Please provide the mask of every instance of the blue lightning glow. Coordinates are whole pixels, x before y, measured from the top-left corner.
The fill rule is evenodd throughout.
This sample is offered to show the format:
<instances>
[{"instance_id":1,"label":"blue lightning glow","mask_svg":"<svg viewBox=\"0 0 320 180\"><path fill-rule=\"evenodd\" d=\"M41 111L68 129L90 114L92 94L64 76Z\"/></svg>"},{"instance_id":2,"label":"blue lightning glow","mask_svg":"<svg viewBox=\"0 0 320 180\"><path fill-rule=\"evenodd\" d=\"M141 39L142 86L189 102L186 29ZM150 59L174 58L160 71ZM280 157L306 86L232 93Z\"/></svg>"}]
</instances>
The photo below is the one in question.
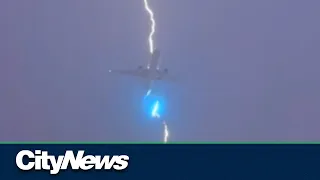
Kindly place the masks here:
<instances>
[{"instance_id":1,"label":"blue lightning glow","mask_svg":"<svg viewBox=\"0 0 320 180\"><path fill-rule=\"evenodd\" d=\"M159 109L159 101L156 101L152 109L152 117L156 118L160 118L159 111L158 113Z\"/></svg>"},{"instance_id":2,"label":"blue lightning glow","mask_svg":"<svg viewBox=\"0 0 320 180\"><path fill-rule=\"evenodd\" d=\"M146 113L147 113L149 117L153 119L155 118L159 118L163 116L164 110L164 106L165 102L163 97L162 96L158 96L151 93L149 96L145 96L143 100L144 104L144 109Z\"/></svg>"},{"instance_id":3,"label":"blue lightning glow","mask_svg":"<svg viewBox=\"0 0 320 180\"><path fill-rule=\"evenodd\" d=\"M160 117L163 112L164 108L165 107L163 107L165 103L163 96L157 96L153 94L150 93L148 97L147 95L144 99L144 109L145 107L147 112L151 117L153 119L157 119L161 120L163 124L164 130L163 142L166 143L167 143L169 136L169 132L167 124L165 120L163 120L163 116L161 119Z\"/></svg>"},{"instance_id":4,"label":"blue lightning glow","mask_svg":"<svg viewBox=\"0 0 320 180\"><path fill-rule=\"evenodd\" d=\"M160 104L161 103L157 100L154 104L152 108L152 113L151 113L153 118L160 118L159 110ZM164 140L162 140L166 143L168 139L169 135L169 133L167 125L165 121L163 121L164 129Z\"/></svg>"}]
</instances>

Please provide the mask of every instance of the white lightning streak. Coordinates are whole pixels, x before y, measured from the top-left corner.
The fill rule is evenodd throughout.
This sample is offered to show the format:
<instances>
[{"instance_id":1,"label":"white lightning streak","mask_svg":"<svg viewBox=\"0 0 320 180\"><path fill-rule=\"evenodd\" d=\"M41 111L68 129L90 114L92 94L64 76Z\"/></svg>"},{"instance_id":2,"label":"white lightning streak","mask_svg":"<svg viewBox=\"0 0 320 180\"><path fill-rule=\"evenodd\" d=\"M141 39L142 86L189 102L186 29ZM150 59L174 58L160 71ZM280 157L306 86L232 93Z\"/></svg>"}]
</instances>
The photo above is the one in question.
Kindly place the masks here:
<instances>
[{"instance_id":1,"label":"white lightning streak","mask_svg":"<svg viewBox=\"0 0 320 180\"><path fill-rule=\"evenodd\" d=\"M164 143L167 143L169 135L169 132L168 127L165 121L163 121L164 129Z\"/></svg>"},{"instance_id":2,"label":"white lightning streak","mask_svg":"<svg viewBox=\"0 0 320 180\"><path fill-rule=\"evenodd\" d=\"M168 127L165 121L163 121L164 130L164 134L163 141L165 143L167 143L169 135L169 132ZM158 113L159 105L159 101L157 101L154 106L152 112L152 117L157 118L158 118L159 120L160 116Z\"/></svg>"},{"instance_id":3,"label":"white lightning streak","mask_svg":"<svg viewBox=\"0 0 320 180\"><path fill-rule=\"evenodd\" d=\"M149 44L149 50L152 55L154 50L154 45L153 36L155 32L155 27L156 25L154 17L154 14L150 7L149 8L148 0L144 0L144 5L145 9L148 13L150 17L151 25L151 31L148 38ZM165 121L163 121L164 129L164 140L163 138L164 143L167 143L169 135L169 132L168 127ZM158 106L159 105L157 101L156 106L153 111L152 114L153 117L160 118L160 116L157 112ZM149 92L148 90L147 97L151 92L151 91ZM149 65L148 63L148 67L149 69Z\"/></svg>"},{"instance_id":4,"label":"white lightning streak","mask_svg":"<svg viewBox=\"0 0 320 180\"><path fill-rule=\"evenodd\" d=\"M144 6L146 10L149 14L150 15L151 27L151 31L149 35L148 42L149 40L149 50L152 55L154 48L153 40L153 36L155 32L155 27L156 25L154 17L154 13L153 12L149 6L148 1L146 0L144 0Z\"/></svg>"}]
</instances>

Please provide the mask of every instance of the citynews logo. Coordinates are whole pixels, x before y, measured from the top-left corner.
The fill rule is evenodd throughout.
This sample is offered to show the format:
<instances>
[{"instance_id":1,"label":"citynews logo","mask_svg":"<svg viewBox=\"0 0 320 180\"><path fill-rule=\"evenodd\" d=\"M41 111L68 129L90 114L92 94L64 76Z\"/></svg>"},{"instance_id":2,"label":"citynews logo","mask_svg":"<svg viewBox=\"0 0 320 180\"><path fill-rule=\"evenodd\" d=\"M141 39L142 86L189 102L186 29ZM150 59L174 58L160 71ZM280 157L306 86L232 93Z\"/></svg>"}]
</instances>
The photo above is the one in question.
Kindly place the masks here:
<instances>
[{"instance_id":1,"label":"citynews logo","mask_svg":"<svg viewBox=\"0 0 320 180\"><path fill-rule=\"evenodd\" d=\"M16 164L18 168L24 171L33 170L31 169L38 170L45 170L50 171L50 174L58 174L62 170L66 170L70 163L72 170L89 170L93 168L93 167L97 170L105 169L106 170L114 169L117 170L123 170L127 168L129 160L129 156L125 155L104 156L102 157L98 155L92 156L94 155L88 155L84 156L85 151L83 150L78 151L77 155L75 156L73 151L69 150L65 151L65 155L61 155L57 157L53 155L48 155L48 151L35 150L34 152L27 150L22 150L17 154L16 159ZM28 159L27 162L24 162L24 158Z\"/></svg>"}]
</instances>

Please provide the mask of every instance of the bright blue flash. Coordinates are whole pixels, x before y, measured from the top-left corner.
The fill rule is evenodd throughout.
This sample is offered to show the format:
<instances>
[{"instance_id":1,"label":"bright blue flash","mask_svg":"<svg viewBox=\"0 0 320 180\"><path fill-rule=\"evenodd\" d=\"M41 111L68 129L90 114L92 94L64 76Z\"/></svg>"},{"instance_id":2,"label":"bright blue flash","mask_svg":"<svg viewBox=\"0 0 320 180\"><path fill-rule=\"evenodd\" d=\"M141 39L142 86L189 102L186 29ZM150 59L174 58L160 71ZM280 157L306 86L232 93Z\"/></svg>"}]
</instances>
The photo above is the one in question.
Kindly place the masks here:
<instances>
[{"instance_id":1,"label":"bright blue flash","mask_svg":"<svg viewBox=\"0 0 320 180\"><path fill-rule=\"evenodd\" d=\"M159 118L160 116L158 110L159 112L159 101L156 101L152 109L152 117L154 117Z\"/></svg>"},{"instance_id":2,"label":"bright blue flash","mask_svg":"<svg viewBox=\"0 0 320 180\"><path fill-rule=\"evenodd\" d=\"M148 115L152 117L150 118L160 118L161 114L162 115L164 108L163 110L164 101L163 97L154 95L150 95L144 98L144 108Z\"/></svg>"}]
</instances>

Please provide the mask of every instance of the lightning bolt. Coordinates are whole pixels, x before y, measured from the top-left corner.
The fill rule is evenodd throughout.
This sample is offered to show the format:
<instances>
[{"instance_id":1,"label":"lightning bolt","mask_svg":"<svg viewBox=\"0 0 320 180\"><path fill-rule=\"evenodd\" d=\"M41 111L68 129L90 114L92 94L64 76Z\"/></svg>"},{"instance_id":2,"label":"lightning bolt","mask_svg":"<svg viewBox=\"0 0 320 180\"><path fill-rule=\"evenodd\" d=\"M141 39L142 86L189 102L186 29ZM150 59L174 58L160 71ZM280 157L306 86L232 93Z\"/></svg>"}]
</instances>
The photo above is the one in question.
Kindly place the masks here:
<instances>
[{"instance_id":1,"label":"lightning bolt","mask_svg":"<svg viewBox=\"0 0 320 180\"><path fill-rule=\"evenodd\" d=\"M169 136L169 132L168 127L166 123L166 121L163 121L164 130L164 134L163 141L165 143L167 143ZM160 116L158 112L159 106L159 101L157 101L154 106L152 112L152 117L156 118L160 118Z\"/></svg>"},{"instance_id":2,"label":"lightning bolt","mask_svg":"<svg viewBox=\"0 0 320 180\"><path fill-rule=\"evenodd\" d=\"M152 55L154 50L154 45L153 36L155 32L156 22L155 24L154 14L151 8L149 7L148 0L144 0L144 5L145 9L148 13L150 17L151 25L151 30L148 38L149 46L149 51ZM169 135L169 132L168 127L165 121L163 121L164 131L164 135L163 139L164 143L167 143ZM155 106L154 107L152 112L152 116L155 118L160 118L160 116L158 113L159 106L159 102L156 102ZM151 93L150 89L147 94L147 96ZM150 66L150 64L148 64L148 69Z\"/></svg>"},{"instance_id":3,"label":"lightning bolt","mask_svg":"<svg viewBox=\"0 0 320 180\"><path fill-rule=\"evenodd\" d=\"M148 0L144 0L144 5L145 9L148 13L150 17L151 25L151 31L149 35L148 42L149 40L149 50L152 55L153 53L154 47L153 40L153 36L155 32L155 27L156 25L154 17L154 14L150 7L149 8Z\"/></svg>"},{"instance_id":4,"label":"lightning bolt","mask_svg":"<svg viewBox=\"0 0 320 180\"><path fill-rule=\"evenodd\" d=\"M159 101L157 101L154 106L152 112L152 117L159 118L160 118L160 115L158 113L159 105Z\"/></svg>"},{"instance_id":5,"label":"lightning bolt","mask_svg":"<svg viewBox=\"0 0 320 180\"><path fill-rule=\"evenodd\" d=\"M167 143L169 136L169 132L168 127L165 121L163 121L164 129L164 143Z\"/></svg>"}]
</instances>

